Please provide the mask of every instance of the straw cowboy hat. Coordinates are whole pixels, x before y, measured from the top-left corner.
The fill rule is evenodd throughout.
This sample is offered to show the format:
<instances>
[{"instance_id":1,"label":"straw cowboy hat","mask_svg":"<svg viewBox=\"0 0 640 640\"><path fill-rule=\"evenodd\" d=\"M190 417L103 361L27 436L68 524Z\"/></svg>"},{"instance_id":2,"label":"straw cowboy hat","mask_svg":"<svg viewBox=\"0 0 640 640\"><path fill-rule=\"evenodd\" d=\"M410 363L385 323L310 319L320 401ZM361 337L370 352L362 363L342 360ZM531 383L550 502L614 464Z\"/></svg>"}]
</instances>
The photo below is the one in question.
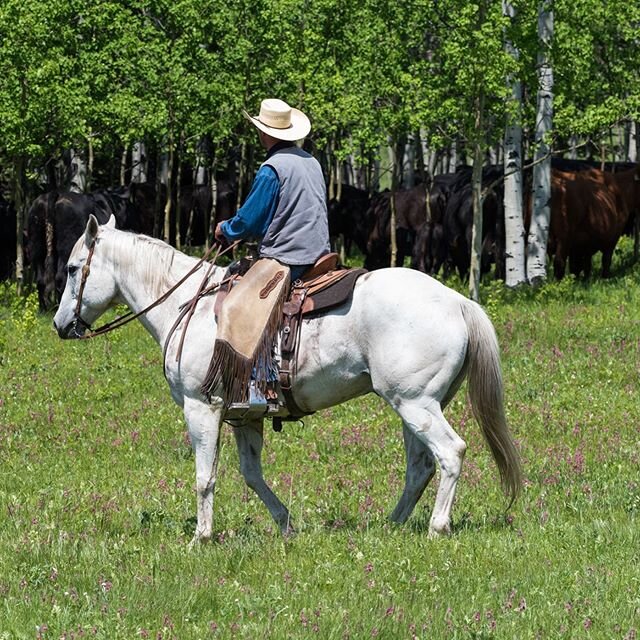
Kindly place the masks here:
<instances>
[{"instance_id":1,"label":"straw cowboy hat","mask_svg":"<svg viewBox=\"0 0 640 640\"><path fill-rule=\"evenodd\" d=\"M284 101L277 99L264 99L261 103L259 116L254 117L243 111L244 115L261 131L279 140L288 141L295 141L306 137L311 128L310 119L301 111L291 107Z\"/></svg>"}]
</instances>

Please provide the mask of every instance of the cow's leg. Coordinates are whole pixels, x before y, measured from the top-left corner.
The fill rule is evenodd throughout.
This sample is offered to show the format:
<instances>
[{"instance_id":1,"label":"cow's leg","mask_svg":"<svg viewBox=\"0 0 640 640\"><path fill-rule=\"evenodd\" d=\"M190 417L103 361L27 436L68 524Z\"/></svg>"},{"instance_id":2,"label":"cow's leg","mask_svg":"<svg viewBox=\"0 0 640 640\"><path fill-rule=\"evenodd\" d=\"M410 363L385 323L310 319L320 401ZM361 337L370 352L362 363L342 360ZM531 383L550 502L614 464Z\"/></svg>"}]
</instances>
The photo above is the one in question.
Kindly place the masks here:
<instances>
[{"instance_id":1,"label":"cow's leg","mask_svg":"<svg viewBox=\"0 0 640 640\"><path fill-rule=\"evenodd\" d=\"M415 401L408 401L402 402L397 406L397 410L407 427L422 444L433 453L440 466L440 482L437 492L429 527L429 536L436 536L442 534L449 534L451 530L451 511L453 506L457 484L461 471L466 448L466 444L456 433L449 424L442 413L439 403L433 400L424 405Z\"/></svg>"},{"instance_id":2,"label":"cow's leg","mask_svg":"<svg viewBox=\"0 0 640 640\"><path fill-rule=\"evenodd\" d=\"M191 544L207 541L211 538L213 522L213 503L219 453L220 429L222 414L222 403L214 399L211 404L192 398L184 398L184 414L187 424L192 447L195 455L196 478L197 516L196 530Z\"/></svg>"},{"instance_id":3,"label":"cow's leg","mask_svg":"<svg viewBox=\"0 0 640 640\"><path fill-rule=\"evenodd\" d=\"M266 506L274 520L280 528L284 536L294 533L289 511L274 493L264 480L261 462L261 455L263 444L263 419L248 421L238 425L234 424L234 433L239 454L240 470L247 484L258 496Z\"/></svg>"},{"instance_id":4,"label":"cow's leg","mask_svg":"<svg viewBox=\"0 0 640 640\"><path fill-rule=\"evenodd\" d=\"M554 256L553 265L554 263L554 275L557 280L562 280L565 274L567 258L562 247L558 243Z\"/></svg>"},{"instance_id":5,"label":"cow's leg","mask_svg":"<svg viewBox=\"0 0 640 640\"><path fill-rule=\"evenodd\" d=\"M602 250L602 277L607 278L611 277L611 267L612 259L614 248L608 248Z\"/></svg>"},{"instance_id":6,"label":"cow's leg","mask_svg":"<svg viewBox=\"0 0 640 640\"><path fill-rule=\"evenodd\" d=\"M401 497L391 516L394 522L403 523L409 518L425 489L435 472L435 461L433 455L427 446L418 438L414 434L411 428L403 421L403 433L406 456L405 486Z\"/></svg>"},{"instance_id":7,"label":"cow's leg","mask_svg":"<svg viewBox=\"0 0 640 640\"><path fill-rule=\"evenodd\" d=\"M442 228L440 226L436 226L433 232L432 249L432 253L434 257L430 274L436 277L443 265L444 265L444 274L446 278L450 272L450 268L448 265L448 250L446 246Z\"/></svg>"},{"instance_id":8,"label":"cow's leg","mask_svg":"<svg viewBox=\"0 0 640 640\"><path fill-rule=\"evenodd\" d=\"M573 253L569 258L569 268L571 273L577 278L582 274L585 280L590 279L592 268L592 255L588 253L583 252L579 253Z\"/></svg>"}]
</instances>

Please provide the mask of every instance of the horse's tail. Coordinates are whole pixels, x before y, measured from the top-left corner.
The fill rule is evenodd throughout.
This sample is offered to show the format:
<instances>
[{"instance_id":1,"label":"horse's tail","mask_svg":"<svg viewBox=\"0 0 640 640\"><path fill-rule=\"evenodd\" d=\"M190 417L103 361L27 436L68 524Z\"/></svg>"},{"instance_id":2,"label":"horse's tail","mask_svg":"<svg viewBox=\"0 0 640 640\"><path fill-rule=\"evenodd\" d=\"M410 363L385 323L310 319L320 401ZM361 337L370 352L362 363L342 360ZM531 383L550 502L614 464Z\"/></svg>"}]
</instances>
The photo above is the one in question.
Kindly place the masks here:
<instances>
[{"instance_id":1,"label":"horse's tail","mask_svg":"<svg viewBox=\"0 0 640 640\"><path fill-rule=\"evenodd\" d=\"M467 327L469 339L467 356L468 368L468 392L474 416L480 425L499 470L503 490L510 499L509 508L513 503L520 492L522 480L519 454L514 444L508 427L504 410L503 385L498 342L493 325L481 307L468 299L462 306L462 313Z\"/></svg>"}]
</instances>

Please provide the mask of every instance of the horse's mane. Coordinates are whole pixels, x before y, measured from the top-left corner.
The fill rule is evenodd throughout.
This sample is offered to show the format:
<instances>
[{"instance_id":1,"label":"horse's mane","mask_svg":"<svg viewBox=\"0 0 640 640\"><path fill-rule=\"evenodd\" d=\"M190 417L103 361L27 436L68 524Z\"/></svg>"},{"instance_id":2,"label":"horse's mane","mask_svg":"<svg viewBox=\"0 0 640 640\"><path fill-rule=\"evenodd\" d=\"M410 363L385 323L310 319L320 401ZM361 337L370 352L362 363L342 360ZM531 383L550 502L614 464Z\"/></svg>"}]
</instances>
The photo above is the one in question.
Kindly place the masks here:
<instances>
[{"instance_id":1,"label":"horse's mane","mask_svg":"<svg viewBox=\"0 0 640 640\"><path fill-rule=\"evenodd\" d=\"M159 297L164 293L179 279L174 269L180 258L188 257L160 240L144 235L121 231L120 235L127 241L122 242L120 237L117 242L112 245L113 258L122 270L135 270L140 278L150 286L152 296Z\"/></svg>"}]
</instances>

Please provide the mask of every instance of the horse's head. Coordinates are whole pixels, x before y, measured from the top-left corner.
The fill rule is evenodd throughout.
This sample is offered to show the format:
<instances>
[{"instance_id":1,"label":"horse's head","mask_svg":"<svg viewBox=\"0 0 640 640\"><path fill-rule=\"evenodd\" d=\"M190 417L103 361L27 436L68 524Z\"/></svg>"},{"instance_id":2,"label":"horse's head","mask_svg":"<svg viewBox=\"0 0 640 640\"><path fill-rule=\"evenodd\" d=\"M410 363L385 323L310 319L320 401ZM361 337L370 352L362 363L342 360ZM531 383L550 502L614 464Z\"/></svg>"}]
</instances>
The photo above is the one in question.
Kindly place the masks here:
<instances>
[{"instance_id":1,"label":"horse's head","mask_svg":"<svg viewBox=\"0 0 640 640\"><path fill-rule=\"evenodd\" d=\"M67 265L67 275L66 284L53 323L60 337L64 339L80 338L96 319L116 302L117 286L112 271L106 267L104 252L100 251L104 233L115 228L115 219L113 215L105 225L100 227L95 216L90 215L85 231L73 247Z\"/></svg>"}]
</instances>

